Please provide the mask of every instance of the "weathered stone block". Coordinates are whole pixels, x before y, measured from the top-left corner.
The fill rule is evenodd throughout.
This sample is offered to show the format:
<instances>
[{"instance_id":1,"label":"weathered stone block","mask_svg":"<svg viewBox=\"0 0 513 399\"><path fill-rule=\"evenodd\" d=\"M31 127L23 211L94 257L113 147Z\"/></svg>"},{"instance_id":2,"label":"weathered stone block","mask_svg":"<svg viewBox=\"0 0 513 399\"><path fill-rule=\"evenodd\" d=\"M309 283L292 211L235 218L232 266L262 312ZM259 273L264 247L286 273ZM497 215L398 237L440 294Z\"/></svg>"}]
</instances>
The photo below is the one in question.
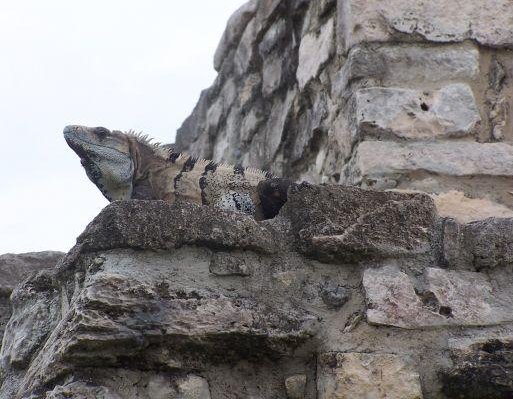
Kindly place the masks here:
<instances>
[{"instance_id":1,"label":"weathered stone block","mask_svg":"<svg viewBox=\"0 0 513 399\"><path fill-rule=\"evenodd\" d=\"M0 255L0 294L9 295L14 288L18 284L31 273L47 268L51 268L55 267L59 260L63 258L65 254L61 252L51 251L47 251L43 252L38 252L19 254L8 254Z\"/></svg>"},{"instance_id":2,"label":"weathered stone block","mask_svg":"<svg viewBox=\"0 0 513 399\"><path fill-rule=\"evenodd\" d=\"M319 399L366 399L370 398L383 399L423 399L419 374L408 365L399 355L388 354L347 353L333 352L320 354L318 362L318 374L317 386Z\"/></svg>"},{"instance_id":3,"label":"weathered stone block","mask_svg":"<svg viewBox=\"0 0 513 399\"><path fill-rule=\"evenodd\" d=\"M451 358L453 363L452 367L440 372L443 387L442 392L449 397L454 398L479 399L484 398L505 399L513 397L513 338L509 336L490 336L485 338L467 339L454 339L450 341Z\"/></svg>"},{"instance_id":4,"label":"weathered stone block","mask_svg":"<svg viewBox=\"0 0 513 399\"><path fill-rule=\"evenodd\" d=\"M14 291L11 297L13 313L5 328L6 334L0 351L0 367L26 368L35 352L55 326L60 318L60 310L61 306L57 284L54 280L51 272L44 270L22 282Z\"/></svg>"},{"instance_id":5,"label":"weathered stone block","mask_svg":"<svg viewBox=\"0 0 513 399\"><path fill-rule=\"evenodd\" d=\"M287 394L287 399L304 399L305 395L305 390L307 379L306 375L302 374L292 376L288 377L285 381L285 386Z\"/></svg>"},{"instance_id":6,"label":"weathered stone block","mask_svg":"<svg viewBox=\"0 0 513 399\"><path fill-rule=\"evenodd\" d=\"M455 268L474 268L478 270L502 267L513 264L513 218L491 218L466 224L460 224L455 221L447 220L444 224L444 239L443 246L445 259L450 267Z\"/></svg>"},{"instance_id":7,"label":"weathered stone block","mask_svg":"<svg viewBox=\"0 0 513 399\"><path fill-rule=\"evenodd\" d=\"M374 141L365 141L359 145L355 154L345 171L347 182L355 184L384 177L394 177L416 172L423 172L456 177L475 176L502 176L513 177L513 146L503 143L447 142L405 143Z\"/></svg>"},{"instance_id":8,"label":"weathered stone block","mask_svg":"<svg viewBox=\"0 0 513 399\"><path fill-rule=\"evenodd\" d=\"M249 69L257 53L257 42L258 29L256 20L252 19L246 27L240 40L234 56L234 64L236 73L240 76L245 74Z\"/></svg>"},{"instance_id":9,"label":"weathered stone block","mask_svg":"<svg viewBox=\"0 0 513 399\"><path fill-rule=\"evenodd\" d=\"M326 261L351 261L358 259L375 257L380 258L394 256L411 256L429 253L430 243L436 217L436 210L431 198L422 194L408 194L376 192L341 186L315 186L304 183L290 189L288 201L280 213L291 220L298 246L301 252Z\"/></svg>"},{"instance_id":10,"label":"weathered stone block","mask_svg":"<svg viewBox=\"0 0 513 399\"><path fill-rule=\"evenodd\" d=\"M309 33L302 38L299 50L299 62L296 76L299 84L301 90L313 79L318 76L321 69L330 58L334 50L334 20L330 18L321 28L319 33L313 32Z\"/></svg>"},{"instance_id":11,"label":"weathered stone block","mask_svg":"<svg viewBox=\"0 0 513 399\"><path fill-rule=\"evenodd\" d=\"M235 47L240 39L247 25L256 13L258 2L257 0L250 0L240 7L229 19L225 30L214 56L214 67L216 71L220 70L224 60L231 48Z\"/></svg>"},{"instance_id":12,"label":"weathered stone block","mask_svg":"<svg viewBox=\"0 0 513 399\"><path fill-rule=\"evenodd\" d=\"M473 133L477 123L481 120L472 91L467 84L454 84L446 86L438 91L432 92L393 88L371 88L358 90L355 94L356 107L355 112L358 134L362 137L394 137L410 139L425 139L437 137L465 136Z\"/></svg>"},{"instance_id":13,"label":"weathered stone block","mask_svg":"<svg viewBox=\"0 0 513 399\"><path fill-rule=\"evenodd\" d=\"M500 299L495 297L492 286L485 274L461 271L450 271L434 268L427 268L425 274L425 286L416 281L405 273L393 267L386 267L378 269L367 269L364 274L363 281L368 306L367 313L367 320L373 324L394 326L410 329L451 325L493 325L513 320L513 313L507 305L502 305Z\"/></svg>"},{"instance_id":14,"label":"weathered stone block","mask_svg":"<svg viewBox=\"0 0 513 399\"><path fill-rule=\"evenodd\" d=\"M483 45L494 47L513 47L513 9L509 0L491 0L484 9L481 0L471 0L463 2L436 0L429 2L413 2L409 0L393 0L389 2L383 2L379 0L338 0L338 48L345 53L356 44L363 42L384 42L397 39L417 41L448 42L462 42L468 39L474 40Z\"/></svg>"},{"instance_id":15,"label":"weathered stone block","mask_svg":"<svg viewBox=\"0 0 513 399\"><path fill-rule=\"evenodd\" d=\"M262 93L265 98L271 95L281 86L283 79L283 59L281 53L279 56L275 56L267 58L264 62L263 68L262 81Z\"/></svg>"},{"instance_id":16,"label":"weathered stone block","mask_svg":"<svg viewBox=\"0 0 513 399\"><path fill-rule=\"evenodd\" d=\"M262 57L264 58L270 54L272 50L278 46L284 39L286 35L291 34L287 30L287 20L283 18L278 21L269 27L269 28L262 38L259 45L259 51Z\"/></svg>"},{"instance_id":17,"label":"weathered stone block","mask_svg":"<svg viewBox=\"0 0 513 399\"><path fill-rule=\"evenodd\" d=\"M279 250L279 241L274 233L254 220L243 215L185 202L171 204L163 201L132 201L113 202L108 206L92 221L78 240L84 251L97 251L116 248L162 249L178 248L187 245L196 245L200 244L214 249L231 248L245 249L273 253Z\"/></svg>"},{"instance_id":18,"label":"weathered stone block","mask_svg":"<svg viewBox=\"0 0 513 399\"><path fill-rule=\"evenodd\" d=\"M339 84L345 86L352 81L359 79L376 79L380 81L386 86L416 86L427 83L438 82L474 80L478 78L480 69L479 62L479 50L473 45L467 45L429 46L417 44L401 44L397 45L381 44L379 45L367 45L357 46L351 49L346 62L340 73Z\"/></svg>"},{"instance_id":19,"label":"weathered stone block","mask_svg":"<svg viewBox=\"0 0 513 399\"><path fill-rule=\"evenodd\" d=\"M494 217L499 218L513 218L513 210L503 205L497 203L486 198L470 198L460 191L452 190L448 192L435 195L431 195L435 202L438 212L440 216L454 219L459 223L463 224L486 219Z\"/></svg>"}]
</instances>

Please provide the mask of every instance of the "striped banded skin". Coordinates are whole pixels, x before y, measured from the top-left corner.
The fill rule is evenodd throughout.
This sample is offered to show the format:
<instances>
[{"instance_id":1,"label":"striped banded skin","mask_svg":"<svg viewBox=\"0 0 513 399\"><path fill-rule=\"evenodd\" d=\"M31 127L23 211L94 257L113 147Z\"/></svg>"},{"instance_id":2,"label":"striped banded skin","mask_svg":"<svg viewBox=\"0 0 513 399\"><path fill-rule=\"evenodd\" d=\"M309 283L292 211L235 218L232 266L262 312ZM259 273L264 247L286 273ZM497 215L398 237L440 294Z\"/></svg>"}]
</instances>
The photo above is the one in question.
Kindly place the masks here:
<instances>
[{"instance_id":1,"label":"striped banded skin","mask_svg":"<svg viewBox=\"0 0 513 399\"><path fill-rule=\"evenodd\" d=\"M273 180L273 176L260 170L225 164L218 164L212 161L194 158L188 155L175 153L172 149L151 142L147 137L129 132L111 131L103 127L67 126L64 131L65 138L70 146L79 156L88 176L109 201L131 199L165 200L171 202L181 199L204 205L214 206L226 210L243 213L254 217L258 220L266 219L266 212L262 207L260 192L262 183Z\"/></svg>"}]
</instances>

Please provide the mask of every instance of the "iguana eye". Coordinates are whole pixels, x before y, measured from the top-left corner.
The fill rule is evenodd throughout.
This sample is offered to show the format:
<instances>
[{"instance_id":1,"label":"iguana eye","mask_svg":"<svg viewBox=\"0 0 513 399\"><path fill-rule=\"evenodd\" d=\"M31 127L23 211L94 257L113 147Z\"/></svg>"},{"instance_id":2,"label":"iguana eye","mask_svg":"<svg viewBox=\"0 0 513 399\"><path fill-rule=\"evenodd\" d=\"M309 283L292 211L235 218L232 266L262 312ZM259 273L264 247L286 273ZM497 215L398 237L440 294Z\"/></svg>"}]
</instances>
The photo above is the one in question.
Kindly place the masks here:
<instances>
[{"instance_id":1,"label":"iguana eye","mask_svg":"<svg viewBox=\"0 0 513 399\"><path fill-rule=\"evenodd\" d=\"M94 129L94 133L97 135L100 140L104 139L110 132L109 130L103 127L98 127Z\"/></svg>"}]
</instances>

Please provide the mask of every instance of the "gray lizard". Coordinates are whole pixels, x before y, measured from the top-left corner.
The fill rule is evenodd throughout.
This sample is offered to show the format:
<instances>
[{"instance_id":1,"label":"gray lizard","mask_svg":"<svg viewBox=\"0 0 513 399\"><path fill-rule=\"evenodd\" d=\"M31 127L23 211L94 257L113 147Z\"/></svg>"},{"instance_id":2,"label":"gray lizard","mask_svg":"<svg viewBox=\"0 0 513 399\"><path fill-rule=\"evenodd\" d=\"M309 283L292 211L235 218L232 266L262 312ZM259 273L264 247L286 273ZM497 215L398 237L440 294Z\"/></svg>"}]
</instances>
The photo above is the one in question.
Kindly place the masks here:
<instances>
[{"instance_id":1,"label":"gray lizard","mask_svg":"<svg viewBox=\"0 0 513 399\"><path fill-rule=\"evenodd\" d=\"M277 214L287 198L287 190L291 183L288 179L275 178L269 173L256 169L217 163L208 160L196 159L188 155L177 153L167 146L152 143L147 137L131 132L111 131L103 127L88 127L75 125L64 128L64 137L68 144L80 158L87 175L109 201L134 199L163 200L171 202L182 199L201 204L214 206L227 210L239 212L252 216L259 220L271 218Z\"/></svg>"}]
</instances>

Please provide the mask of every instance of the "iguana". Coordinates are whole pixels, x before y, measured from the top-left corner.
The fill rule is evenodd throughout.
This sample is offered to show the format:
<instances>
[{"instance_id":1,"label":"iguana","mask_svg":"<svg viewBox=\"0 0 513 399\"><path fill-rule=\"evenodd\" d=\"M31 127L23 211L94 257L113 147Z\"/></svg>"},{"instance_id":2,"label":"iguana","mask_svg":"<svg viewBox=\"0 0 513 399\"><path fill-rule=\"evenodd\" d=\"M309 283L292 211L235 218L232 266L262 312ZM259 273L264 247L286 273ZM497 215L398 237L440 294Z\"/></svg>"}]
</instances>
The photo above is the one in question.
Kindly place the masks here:
<instances>
[{"instance_id":1,"label":"iguana","mask_svg":"<svg viewBox=\"0 0 513 399\"><path fill-rule=\"evenodd\" d=\"M111 131L103 127L88 127L75 125L64 128L64 137L68 144L80 158L87 175L109 201L136 199L175 201L181 199L205 205L211 205L227 210L241 212L252 216L259 220L271 218L277 214L287 198L287 190L291 183L288 179L279 179L261 170L213 162L208 160L196 159L188 155L179 153L167 146L153 143L145 136L131 132Z\"/></svg>"}]
</instances>

